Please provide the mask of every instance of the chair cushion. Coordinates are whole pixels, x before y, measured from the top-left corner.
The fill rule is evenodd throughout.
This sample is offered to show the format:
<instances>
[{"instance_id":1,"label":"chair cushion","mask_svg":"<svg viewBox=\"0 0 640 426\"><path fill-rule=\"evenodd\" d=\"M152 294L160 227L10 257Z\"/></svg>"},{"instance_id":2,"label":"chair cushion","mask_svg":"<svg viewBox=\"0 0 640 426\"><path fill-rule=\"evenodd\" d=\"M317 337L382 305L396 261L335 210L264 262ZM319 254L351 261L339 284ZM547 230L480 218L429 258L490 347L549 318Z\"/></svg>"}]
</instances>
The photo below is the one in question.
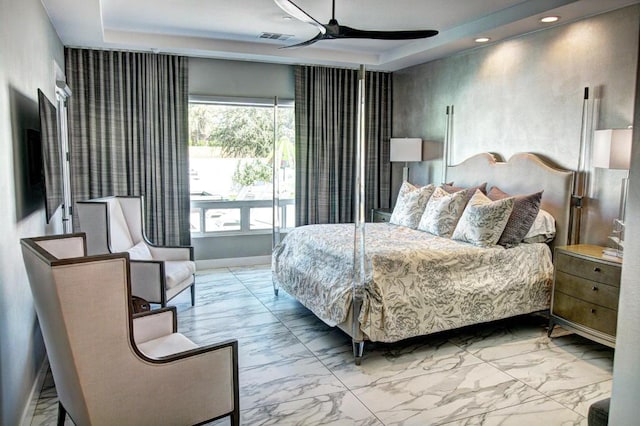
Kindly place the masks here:
<instances>
[{"instance_id":1,"label":"chair cushion","mask_svg":"<svg viewBox=\"0 0 640 426\"><path fill-rule=\"evenodd\" d=\"M167 289L173 288L180 283L187 279L194 274L196 269L194 261L164 261L165 265L166 285Z\"/></svg>"},{"instance_id":2,"label":"chair cushion","mask_svg":"<svg viewBox=\"0 0 640 426\"><path fill-rule=\"evenodd\" d=\"M138 348L142 353L150 358L158 358L197 348L198 346L182 334L178 333L173 333L137 345Z\"/></svg>"}]
</instances>

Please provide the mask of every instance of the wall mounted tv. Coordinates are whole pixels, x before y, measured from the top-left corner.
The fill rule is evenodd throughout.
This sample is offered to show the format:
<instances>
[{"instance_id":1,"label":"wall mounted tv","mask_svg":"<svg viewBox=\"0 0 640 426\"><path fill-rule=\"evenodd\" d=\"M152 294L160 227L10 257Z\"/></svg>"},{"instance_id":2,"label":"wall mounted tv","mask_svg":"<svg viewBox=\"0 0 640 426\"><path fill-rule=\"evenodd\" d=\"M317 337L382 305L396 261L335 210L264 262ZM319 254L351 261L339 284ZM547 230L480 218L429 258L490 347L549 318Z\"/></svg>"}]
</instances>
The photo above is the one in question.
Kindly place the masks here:
<instances>
[{"instance_id":1,"label":"wall mounted tv","mask_svg":"<svg viewBox=\"0 0 640 426\"><path fill-rule=\"evenodd\" d=\"M64 202L61 157L61 149L58 134L58 123L56 107L49 100L39 88L38 95L39 110L43 169L45 193L45 202L47 223L49 223L58 208Z\"/></svg>"}]
</instances>

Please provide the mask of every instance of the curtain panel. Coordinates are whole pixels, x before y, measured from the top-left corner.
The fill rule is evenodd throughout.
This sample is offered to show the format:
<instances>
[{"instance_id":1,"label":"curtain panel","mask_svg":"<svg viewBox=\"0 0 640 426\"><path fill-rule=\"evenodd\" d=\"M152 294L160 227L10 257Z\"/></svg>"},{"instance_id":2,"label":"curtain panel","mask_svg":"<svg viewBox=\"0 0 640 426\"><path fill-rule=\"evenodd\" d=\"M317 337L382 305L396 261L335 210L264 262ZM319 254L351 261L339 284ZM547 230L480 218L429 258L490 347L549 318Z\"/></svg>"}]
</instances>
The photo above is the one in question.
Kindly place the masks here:
<instances>
[{"instance_id":1,"label":"curtain panel","mask_svg":"<svg viewBox=\"0 0 640 426\"><path fill-rule=\"evenodd\" d=\"M295 74L296 174L296 225L327 223L348 223L354 220L354 198L355 194L358 70L308 66L297 66ZM373 208L388 208L390 204L390 178L389 141L391 134L391 119L392 81L390 73L378 72L366 72L366 113L365 122L366 134L365 211L369 212Z\"/></svg>"},{"instance_id":2,"label":"curtain panel","mask_svg":"<svg viewBox=\"0 0 640 426\"><path fill-rule=\"evenodd\" d=\"M67 82L73 93L68 100L72 205L77 201L112 195L144 195L145 223L146 236L154 243L164 245L190 244L189 215L190 211L188 165L188 57L145 53L65 48L65 63ZM78 219L74 214L74 224L77 229Z\"/></svg>"}]
</instances>

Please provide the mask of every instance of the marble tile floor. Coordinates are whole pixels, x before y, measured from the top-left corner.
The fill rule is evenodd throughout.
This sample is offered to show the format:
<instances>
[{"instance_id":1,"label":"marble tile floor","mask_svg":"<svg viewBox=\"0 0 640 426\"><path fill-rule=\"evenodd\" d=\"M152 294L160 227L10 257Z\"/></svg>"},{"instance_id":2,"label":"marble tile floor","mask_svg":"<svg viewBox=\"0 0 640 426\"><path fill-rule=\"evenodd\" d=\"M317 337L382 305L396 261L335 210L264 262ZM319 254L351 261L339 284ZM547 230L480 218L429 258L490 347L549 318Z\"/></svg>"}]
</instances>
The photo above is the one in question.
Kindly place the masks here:
<instances>
[{"instance_id":1,"label":"marble tile floor","mask_svg":"<svg viewBox=\"0 0 640 426\"><path fill-rule=\"evenodd\" d=\"M546 317L531 315L388 344L367 343L361 367L354 365L350 339L339 330L327 326L282 290L277 298L273 293L269 265L253 267L224 268L198 272L196 306L191 308L188 294L179 295L172 303L178 310L179 330L197 343L206 344L232 338L239 340L241 420L244 425L585 425L590 404L611 394L613 350L557 328L551 340L546 335ZM50 373L44 383L31 425L55 425L57 412L55 388ZM228 418L211 423L216 426L228 426Z\"/></svg>"}]
</instances>

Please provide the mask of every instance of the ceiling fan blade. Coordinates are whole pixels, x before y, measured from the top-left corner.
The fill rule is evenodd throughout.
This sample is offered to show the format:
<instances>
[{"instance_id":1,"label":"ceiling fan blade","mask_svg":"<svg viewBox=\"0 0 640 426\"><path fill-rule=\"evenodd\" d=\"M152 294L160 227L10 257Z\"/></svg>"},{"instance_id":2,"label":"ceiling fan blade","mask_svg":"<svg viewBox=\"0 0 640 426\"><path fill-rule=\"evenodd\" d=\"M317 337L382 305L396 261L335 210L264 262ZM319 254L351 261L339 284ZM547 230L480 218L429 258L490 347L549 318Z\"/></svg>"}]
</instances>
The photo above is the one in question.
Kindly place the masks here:
<instances>
[{"instance_id":1,"label":"ceiling fan blade","mask_svg":"<svg viewBox=\"0 0 640 426\"><path fill-rule=\"evenodd\" d=\"M368 39L391 40L405 40L425 38L432 37L438 34L438 30L419 30L397 31L382 31L362 30L340 25L336 38L361 38Z\"/></svg>"},{"instance_id":2,"label":"ceiling fan blade","mask_svg":"<svg viewBox=\"0 0 640 426\"><path fill-rule=\"evenodd\" d=\"M307 46L325 38L325 35L322 33L318 33L315 37L306 41L292 45L288 46L283 46L279 48L281 49L285 49L301 47Z\"/></svg>"},{"instance_id":3,"label":"ceiling fan blade","mask_svg":"<svg viewBox=\"0 0 640 426\"><path fill-rule=\"evenodd\" d=\"M326 28L319 22L309 15L303 10L293 2L289 0L274 0L277 6L281 8L284 12L297 19L303 22L315 26L323 35L326 31Z\"/></svg>"}]
</instances>

